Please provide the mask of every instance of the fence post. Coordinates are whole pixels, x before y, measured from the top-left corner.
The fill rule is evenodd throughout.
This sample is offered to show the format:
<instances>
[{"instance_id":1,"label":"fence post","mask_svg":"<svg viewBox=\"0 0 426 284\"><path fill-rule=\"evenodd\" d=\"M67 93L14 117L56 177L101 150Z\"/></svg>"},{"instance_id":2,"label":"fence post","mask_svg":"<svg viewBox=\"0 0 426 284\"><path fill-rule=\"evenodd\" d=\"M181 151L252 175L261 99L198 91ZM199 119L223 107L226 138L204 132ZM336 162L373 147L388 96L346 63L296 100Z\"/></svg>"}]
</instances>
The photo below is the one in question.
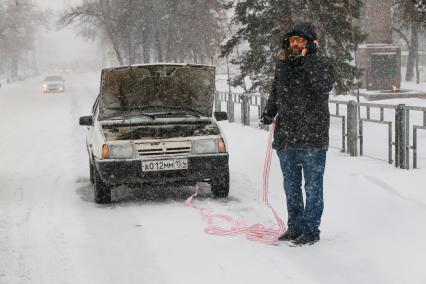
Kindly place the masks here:
<instances>
[{"instance_id":1,"label":"fence post","mask_svg":"<svg viewBox=\"0 0 426 284\"><path fill-rule=\"evenodd\" d=\"M347 145L348 153L352 156L358 156L358 110L355 101L349 101L347 107Z\"/></svg>"},{"instance_id":2,"label":"fence post","mask_svg":"<svg viewBox=\"0 0 426 284\"><path fill-rule=\"evenodd\" d=\"M241 124L245 125L245 99L244 95L240 95L241 105L240 104L241 110Z\"/></svg>"},{"instance_id":3,"label":"fence post","mask_svg":"<svg viewBox=\"0 0 426 284\"><path fill-rule=\"evenodd\" d=\"M221 99L220 101L221 97L220 99L221 95L220 92L215 92L214 102L215 104L215 111L219 112L220 110L221 112Z\"/></svg>"},{"instance_id":4,"label":"fence post","mask_svg":"<svg viewBox=\"0 0 426 284\"><path fill-rule=\"evenodd\" d=\"M228 93L227 104L228 121L232 123L235 121L234 114L234 104L233 95L232 93Z\"/></svg>"},{"instance_id":5,"label":"fence post","mask_svg":"<svg viewBox=\"0 0 426 284\"><path fill-rule=\"evenodd\" d=\"M417 167L417 129L418 128L414 127L413 132L413 168L416 169Z\"/></svg>"},{"instance_id":6,"label":"fence post","mask_svg":"<svg viewBox=\"0 0 426 284\"><path fill-rule=\"evenodd\" d=\"M423 111L423 126L426 126L426 111Z\"/></svg>"},{"instance_id":7,"label":"fence post","mask_svg":"<svg viewBox=\"0 0 426 284\"><path fill-rule=\"evenodd\" d=\"M406 143L405 152L406 153L404 161L404 169L410 169L410 148L411 150L410 141L410 110L408 109L406 109L405 114L405 139Z\"/></svg>"},{"instance_id":8,"label":"fence post","mask_svg":"<svg viewBox=\"0 0 426 284\"><path fill-rule=\"evenodd\" d=\"M408 111L405 107L405 104L399 104L396 109L395 116L395 166L404 169L409 169L409 115Z\"/></svg>"},{"instance_id":9,"label":"fence post","mask_svg":"<svg viewBox=\"0 0 426 284\"><path fill-rule=\"evenodd\" d=\"M342 147L341 152L344 153L346 152L346 145L345 141L346 129L346 125L345 116L342 116Z\"/></svg>"},{"instance_id":10,"label":"fence post","mask_svg":"<svg viewBox=\"0 0 426 284\"><path fill-rule=\"evenodd\" d=\"M241 105L241 123L244 125L249 126L250 124L250 111L249 97L245 95L241 95L242 102Z\"/></svg>"},{"instance_id":11,"label":"fence post","mask_svg":"<svg viewBox=\"0 0 426 284\"><path fill-rule=\"evenodd\" d=\"M264 111L266 106L267 100L268 99L262 96L260 100L260 104L259 117L260 118ZM262 124L261 123L260 128L268 131L269 130L269 126L267 125Z\"/></svg>"}]
</instances>

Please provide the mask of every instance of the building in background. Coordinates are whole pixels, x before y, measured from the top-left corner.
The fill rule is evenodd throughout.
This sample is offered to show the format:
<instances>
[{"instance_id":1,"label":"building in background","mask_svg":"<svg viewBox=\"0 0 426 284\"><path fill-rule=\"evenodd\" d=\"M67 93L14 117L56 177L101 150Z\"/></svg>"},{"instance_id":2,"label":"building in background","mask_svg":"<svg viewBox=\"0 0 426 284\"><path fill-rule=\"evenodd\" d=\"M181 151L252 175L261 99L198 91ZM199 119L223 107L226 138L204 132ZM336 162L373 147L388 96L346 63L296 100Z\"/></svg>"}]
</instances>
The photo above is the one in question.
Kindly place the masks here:
<instances>
[{"instance_id":1,"label":"building in background","mask_svg":"<svg viewBox=\"0 0 426 284\"><path fill-rule=\"evenodd\" d=\"M365 0L362 20L360 21L362 30L368 35L365 43L359 46L356 60L358 67L362 69L363 73L361 78L361 87L370 90L396 90L400 89L401 81L401 50L399 42L395 42L392 31L392 10L393 0Z\"/></svg>"}]
</instances>

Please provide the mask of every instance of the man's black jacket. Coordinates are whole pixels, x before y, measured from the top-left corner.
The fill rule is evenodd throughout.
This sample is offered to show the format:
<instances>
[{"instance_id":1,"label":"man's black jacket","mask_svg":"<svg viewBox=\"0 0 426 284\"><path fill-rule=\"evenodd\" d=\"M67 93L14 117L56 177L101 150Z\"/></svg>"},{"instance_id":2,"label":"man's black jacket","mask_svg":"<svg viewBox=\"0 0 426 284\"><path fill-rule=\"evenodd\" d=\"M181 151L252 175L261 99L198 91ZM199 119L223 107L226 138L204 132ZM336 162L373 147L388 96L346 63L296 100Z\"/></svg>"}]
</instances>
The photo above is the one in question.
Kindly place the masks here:
<instances>
[{"instance_id":1,"label":"man's black jacket","mask_svg":"<svg viewBox=\"0 0 426 284\"><path fill-rule=\"evenodd\" d=\"M328 105L329 92L332 90L335 79L333 66L328 58L318 56L315 54L309 54L293 60L278 61L276 66L275 77L273 82L272 91L269 97L264 111L263 116L276 117L276 126L274 136L273 148L280 150L288 150L292 149L301 150L324 150L328 149L329 141L329 132L330 117Z\"/></svg>"}]
</instances>

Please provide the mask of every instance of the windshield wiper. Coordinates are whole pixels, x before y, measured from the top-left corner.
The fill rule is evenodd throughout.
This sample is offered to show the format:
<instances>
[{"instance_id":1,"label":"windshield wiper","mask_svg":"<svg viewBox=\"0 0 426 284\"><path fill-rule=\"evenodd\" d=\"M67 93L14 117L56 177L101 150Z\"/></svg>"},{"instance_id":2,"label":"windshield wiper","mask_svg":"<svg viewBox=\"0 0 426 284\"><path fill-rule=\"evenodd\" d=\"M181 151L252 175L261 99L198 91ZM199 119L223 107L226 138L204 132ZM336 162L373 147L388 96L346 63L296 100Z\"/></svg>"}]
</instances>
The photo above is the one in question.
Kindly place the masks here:
<instances>
[{"instance_id":1,"label":"windshield wiper","mask_svg":"<svg viewBox=\"0 0 426 284\"><path fill-rule=\"evenodd\" d=\"M135 110L143 110L155 108L174 110L177 110L180 111L175 113L184 114L196 114L199 116L205 116L205 114L204 113L194 109L188 108L179 107L171 106L153 105L149 106L139 107L131 107L128 109ZM175 114L171 112L170 112L170 114Z\"/></svg>"},{"instance_id":2,"label":"windshield wiper","mask_svg":"<svg viewBox=\"0 0 426 284\"><path fill-rule=\"evenodd\" d=\"M163 112L165 113L161 113L151 114L155 117L166 116L193 116L198 118L202 117L197 113L193 113L181 112Z\"/></svg>"},{"instance_id":3,"label":"windshield wiper","mask_svg":"<svg viewBox=\"0 0 426 284\"><path fill-rule=\"evenodd\" d=\"M116 116L109 119L112 120L122 120L123 122L128 119L132 117L143 116L151 118L153 120L155 120L155 116L153 115L146 114L140 113L134 113L132 114L127 114Z\"/></svg>"}]
</instances>

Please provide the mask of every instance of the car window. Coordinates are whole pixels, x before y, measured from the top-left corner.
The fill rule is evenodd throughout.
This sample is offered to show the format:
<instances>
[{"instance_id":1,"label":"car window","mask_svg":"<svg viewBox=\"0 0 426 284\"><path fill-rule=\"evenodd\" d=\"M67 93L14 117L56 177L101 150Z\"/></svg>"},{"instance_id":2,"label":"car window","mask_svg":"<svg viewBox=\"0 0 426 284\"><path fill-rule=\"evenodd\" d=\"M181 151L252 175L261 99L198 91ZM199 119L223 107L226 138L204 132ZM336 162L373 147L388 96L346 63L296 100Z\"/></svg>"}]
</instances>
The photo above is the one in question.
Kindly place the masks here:
<instances>
[{"instance_id":1,"label":"car window","mask_svg":"<svg viewBox=\"0 0 426 284\"><path fill-rule=\"evenodd\" d=\"M44 81L63 81L63 80L62 76L49 76L45 78Z\"/></svg>"}]
</instances>

